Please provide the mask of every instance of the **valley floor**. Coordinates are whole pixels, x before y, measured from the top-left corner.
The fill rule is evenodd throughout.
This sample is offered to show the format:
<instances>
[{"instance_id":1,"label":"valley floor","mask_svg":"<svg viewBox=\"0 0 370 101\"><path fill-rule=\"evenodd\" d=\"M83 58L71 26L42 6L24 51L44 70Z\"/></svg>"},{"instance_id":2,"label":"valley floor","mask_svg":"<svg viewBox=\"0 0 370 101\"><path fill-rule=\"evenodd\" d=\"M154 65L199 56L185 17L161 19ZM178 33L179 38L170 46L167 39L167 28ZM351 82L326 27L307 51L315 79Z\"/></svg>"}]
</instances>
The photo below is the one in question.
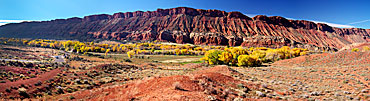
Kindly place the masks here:
<instances>
[{"instance_id":1,"label":"valley floor","mask_svg":"<svg viewBox=\"0 0 370 101\"><path fill-rule=\"evenodd\" d=\"M132 81L126 84L94 89L93 91L87 90L78 92L71 94L62 95L51 99L63 99L69 96L73 96L79 99L92 100L114 99L157 100L196 100L200 99L207 100L217 99L224 100L240 99L249 100L263 99L278 100L311 100L315 99L328 100L369 100L370 96L369 90L370 79L370 70L369 52L357 52L357 53L342 51L344 52L318 54L299 57L275 62L264 67L252 67L248 68L225 66L204 66L204 64L192 63L178 66L178 68L193 68L190 70L184 69L174 73L170 70L165 70L161 69L162 72L153 77L146 77L140 80ZM151 68L161 67L155 63L150 63ZM207 78L208 82L205 82L198 78L201 77ZM145 67L150 65L140 65ZM352 64L354 63L362 63L360 64ZM245 88L249 89L247 92ZM102 93L95 93L97 92L104 92ZM208 85L212 85L210 88ZM243 87L237 87L243 85Z\"/></svg>"},{"instance_id":2,"label":"valley floor","mask_svg":"<svg viewBox=\"0 0 370 101\"><path fill-rule=\"evenodd\" d=\"M25 81L40 80L49 85L55 85L52 91L58 92L58 89L63 89L61 94L53 93L50 94L46 93L42 97L30 98L28 99L57 100L146 100L232 100L236 101L249 100L313 100L317 99L324 100L370 100L370 69L370 52L359 52L341 51L339 52L307 55L285 60L281 60L274 63L266 64L262 67L237 67L222 65L217 66L213 65L207 65L199 62L200 56L144 55L143 58L128 58L126 54L112 54L102 57L74 54L64 60L58 62L64 62L70 66L52 70L36 76L51 75L49 73L58 74L58 78L52 81L34 78L13 82L1 83L1 88L7 88L19 85L12 84ZM19 97L14 89L10 94L2 89L1 94L1 98L6 99L13 99L9 96ZM32 60L43 61L44 58L51 62L53 57L38 57ZM42 89L43 85L34 87L32 82L27 88L32 89ZM17 54L21 58L24 54L11 53L3 54L5 56ZM0 70L6 71L7 67L3 66ZM64 56L61 51L58 55ZM74 91L67 92L70 88ZM19 50L27 50L20 47ZM26 56L33 56L27 53ZM47 52L42 54L47 56ZM130 59L130 62L124 60Z\"/></svg>"}]
</instances>

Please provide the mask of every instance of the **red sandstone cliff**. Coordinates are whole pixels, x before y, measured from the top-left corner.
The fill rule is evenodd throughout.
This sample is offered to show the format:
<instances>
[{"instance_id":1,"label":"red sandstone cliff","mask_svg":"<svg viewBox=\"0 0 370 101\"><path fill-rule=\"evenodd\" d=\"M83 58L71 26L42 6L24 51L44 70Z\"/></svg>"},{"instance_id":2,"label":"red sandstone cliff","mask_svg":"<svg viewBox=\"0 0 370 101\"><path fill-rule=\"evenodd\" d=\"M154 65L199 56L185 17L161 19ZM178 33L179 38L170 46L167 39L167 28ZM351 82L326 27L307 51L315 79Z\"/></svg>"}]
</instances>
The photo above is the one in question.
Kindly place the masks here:
<instances>
[{"instance_id":1,"label":"red sandstone cliff","mask_svg":"<svg viewBox=\"0 0 370 101\"><path fill-rule=\"evenodd\" d=\"M351 43L370 42L370 29L352 28L336 28L324 24L301 20L291 20L276 16L266 17L268 16L259 15L252 18L246 16L239 12L228 12L216 10L206 10L181 7L168 9L159 9L156 11L149 11L145 12L139 11L134 12L118 13L111 15L106 14L86 16L83 18L58 19L50 21L34 22L27 22L12 24L8 24L0 27L0 36L7 37L24 37L43 38L74 39L99 38L106 39L129 40L157 40L181 43L189 43L209 45L225 45L238 46L236 45L252 46L279 47L285 45L292 45L302 47L315 46L329 48L340 48Z\"/></svg>"}]
</instances>

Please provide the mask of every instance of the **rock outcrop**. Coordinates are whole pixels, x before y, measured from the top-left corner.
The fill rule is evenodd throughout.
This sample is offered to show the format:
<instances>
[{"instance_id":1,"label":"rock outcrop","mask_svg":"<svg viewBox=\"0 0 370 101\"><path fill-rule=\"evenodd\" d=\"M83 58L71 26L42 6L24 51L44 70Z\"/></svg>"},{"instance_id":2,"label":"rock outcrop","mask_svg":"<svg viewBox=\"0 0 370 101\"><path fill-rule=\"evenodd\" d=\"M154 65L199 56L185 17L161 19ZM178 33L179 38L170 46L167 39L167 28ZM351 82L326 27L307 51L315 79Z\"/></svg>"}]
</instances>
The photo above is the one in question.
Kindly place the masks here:
<instances>
[{"instance_id":1,"label":"rock outcrop","mask_svg":"<svg viewBox=\"0 0 370 101\"><path fill-rule=\"evenodd\" d=\"M94 38L121 40L156 40L180 43L188 43L208 45L253 46L278 47L286 45L291 46L302 46L306 45L318 47L334 48L338 49L352 43L370 42L370 29L352 28L338 28L329 26L325 24L301 20L291 20L278 16L274 16L268 17L263 15L259 15L252 18L246 16L239 12L228 12L216 10L205 10L182 7L167 9L159 9L155 11L149 11L145 12L141 11L121 13L116 13L112 15L105 14L85 16L84 18L80 18L58 19L49 21L33 22L26 22L10 24L0 26L0 37L41 38L66 39L96 39Z\"/></svg>"}]
</instances>

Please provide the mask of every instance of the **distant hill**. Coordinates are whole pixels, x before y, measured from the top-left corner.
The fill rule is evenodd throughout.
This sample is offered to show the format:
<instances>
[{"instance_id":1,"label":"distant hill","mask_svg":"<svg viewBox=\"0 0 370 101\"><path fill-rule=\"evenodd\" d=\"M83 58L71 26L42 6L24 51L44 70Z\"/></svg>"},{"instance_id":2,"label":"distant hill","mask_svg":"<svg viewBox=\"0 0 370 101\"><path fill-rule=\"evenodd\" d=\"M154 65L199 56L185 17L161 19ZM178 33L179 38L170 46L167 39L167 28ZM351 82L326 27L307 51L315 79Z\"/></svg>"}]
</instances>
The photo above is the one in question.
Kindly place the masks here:
<instances>
[{"instance_id":1,"label":"distant hill","mask_svg":"<svg viewBox=\"0 0 370 101\"><path fill-rule=\"evenodd\" d=\"M263 15L259 15L252 18L246 16L239 12L228 12L217 10L205 10L182 7L167 9L159 9L155 11L149 11L145 12L141 11L121 13L116 13L112 15L105 14L85 16L84 18L80 18L58 19L50 21L32 22L26 22L10 24L0 26L0 37L36 38L71 39L94 39L98 38L103 39L126 40L157 40L181 43L188 43L208 45L253 46L276 47L284 46L309 47L317 47L321 49L338 49L344 46L354 43L370 42L370 29L352 28L338 28L329 26L325 24L312 22L303 20L291 20L278 16L274 16L268 17Z\"/></svg>"}]
</instances>

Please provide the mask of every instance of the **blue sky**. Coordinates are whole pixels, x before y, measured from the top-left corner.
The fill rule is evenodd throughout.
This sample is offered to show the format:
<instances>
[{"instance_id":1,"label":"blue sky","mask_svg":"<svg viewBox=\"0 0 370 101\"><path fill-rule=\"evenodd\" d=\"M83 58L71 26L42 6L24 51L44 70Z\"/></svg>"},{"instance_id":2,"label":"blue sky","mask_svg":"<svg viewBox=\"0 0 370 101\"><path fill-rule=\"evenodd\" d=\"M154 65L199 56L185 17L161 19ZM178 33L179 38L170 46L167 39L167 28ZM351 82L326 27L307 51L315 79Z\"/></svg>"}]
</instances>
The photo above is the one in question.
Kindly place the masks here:
<instances>
[{"instance_id":1,"label":"blue sky","mask_svg":"<svg viewBox=\"0 0 370 101\"><path fill-rule=\"evenodd\" d=\"M39 21L74 17L81 17L94 14L112 14L118 12L124 12L141 10L142 11L152 11L158 8L167 8L182 7L182 6L200 9L215 9L227 11L239 11L251 17L255 15L281 16L292 19L305 20L328 23L333 26L342 27L357 27L370 29L370 0L292 0L0 0L0 24L12 22L26 21L35 20Z\"/></svg>"}]
</instances>

